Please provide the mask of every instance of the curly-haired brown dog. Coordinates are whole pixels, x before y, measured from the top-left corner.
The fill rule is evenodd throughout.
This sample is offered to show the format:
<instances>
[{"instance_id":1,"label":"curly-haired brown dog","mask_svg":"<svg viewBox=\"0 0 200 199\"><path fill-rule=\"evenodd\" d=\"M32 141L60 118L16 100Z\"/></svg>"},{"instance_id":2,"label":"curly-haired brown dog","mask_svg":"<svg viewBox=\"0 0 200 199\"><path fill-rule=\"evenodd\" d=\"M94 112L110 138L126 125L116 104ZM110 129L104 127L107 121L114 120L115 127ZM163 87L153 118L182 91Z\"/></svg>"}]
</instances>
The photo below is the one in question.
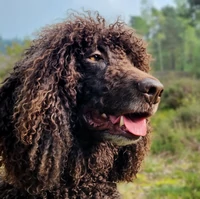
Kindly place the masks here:
<instances>
[{"instance_id":1,"label":"curly-haired brown dog","mask_svg":"<svg viewBox=\"0 0 200 199\"><path fill-rule=\"evenodd\" d=\"M93 19L90 14L86 16L82 15L73 16L68 20L45 29L24 54L23 59L16 64L12 73L4 82L0 90L0 149L1 161L5 170L5 175L0 185L0 199L79 199L99 198L116 199L120 197L116 187L116 181L130 181L136 176L149 144L149 132L148 117L155 113L158 105L163 87L159 81L147 73L149 69L150 56L147 54L145 44L142 39L138 38L132 29L128 28L124 23L118 21L108 26L104 19L97 14Z\"/></svg>"}]
</instances>

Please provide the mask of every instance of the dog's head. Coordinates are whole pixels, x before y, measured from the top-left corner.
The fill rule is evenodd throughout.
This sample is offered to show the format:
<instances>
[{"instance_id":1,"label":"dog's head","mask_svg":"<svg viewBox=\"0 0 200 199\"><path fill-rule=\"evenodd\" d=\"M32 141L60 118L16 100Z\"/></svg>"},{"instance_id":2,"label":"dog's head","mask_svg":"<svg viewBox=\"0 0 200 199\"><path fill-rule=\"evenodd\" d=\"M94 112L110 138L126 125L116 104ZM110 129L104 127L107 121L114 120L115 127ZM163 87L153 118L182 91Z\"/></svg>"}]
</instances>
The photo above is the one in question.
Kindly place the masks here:
<instances>
[{"instance_id":1,"label":"dog's head","mask_svg":"<svg viewBox=\"0 0 200 199\"><path fill-rule=\"evenodd\" d=\"M123 23L119 21L108 26L102 17L97 14L96 18L89 16L75 16L74 18L44 29L39 37L24 54L24 58L16 64L14 70L4 83L0 90L0 156L2 156L6 171L7 179L11 184L37 192L50 189L59 185L66 169L69 179L78 180L84 176L84 172L89 168L95 167L105 174L103 163L108 163L107 174L114 174L112 180L130 180L137 172L148 147L148 138L147 134L148 118L156 112L163 88L162 84L155 78L148 74L149 69L150 57L146 50L145 42ZM98 155L104 151L110 157L100 159ZM79 146L85 142L87 147ZM80 150L90 150L86 153Z\"/></svg>"},{"instance_id":2,"label":"dog's head","mask_svg":"<svg viewBox=\"0 0 200 199\"><path fill-rule=\"evenodd\" d=\"M163 86L157 79L143 71L142 68L137 68L133 62L134 59L133 54L127 54L125 48L126 44L124 41L123 46L117 46L113 49L104 43L96 44L95 48L85 54L79 66L83 70L82 75L82 85L81 93L78 93L78 105L80 108L83 119L86 126L96 136L110 141L118 145L124 145L136 143L142 136L146 136L147 132L147 119L154 114L157 110L161 95L163 90ZM139 54L135 56L141 56Z\"/></svg>"},{"instance_id":3,"label":"dog's head","mask_svg":"<svg viewBox=\"0 0 200 199\"><path fill-rule=\"evenodd\" d=\"M150 57L146 50L145 42L135 34L133 30L118 22L108 27L100 21L98 25L94 22L90 24L90 27L83 29L79 33L82 37L82 47L76 56L75 63L76 69L82 75L78 82L77 102L78 116L83 122L83 124L90 134L90 135L104 140L108 140L117 145L127 145L135 143L147 134L148 118L154 114L158 107L163 89L163 85L154 77L148 74L150 61Z\"/></svg>"},{"instance_id":4,"label":"dog's head","mask_svg":"<svg viewBox=\"0 0 200 199\"><path fill-rule=\"evenodd\" d=\"M150 56L146 51L146 45L144 41L136 35L133 29L129 28L123 23L119 21L108 26L103 19L98 14L96 19L90 17L76 17L73 19L46 29L42 33L27 52L27 56L15 69L22 82L21 88L18 91L14 117L17 121L15 126L17 127L21 138L24 142L32 142L32 138L37 132L37 126L44 122L44 117L52 113L51 122L59 132L60 124L65 125L63 121L58 125L57 120L63 118L72 118L67 122L71 129L82 133L76 128L77 122L84 126L87 131L90 135L104 140L108 140L118 145L125 145L134 143L147 134L147 119L156 112L164 86L155 78L147 73L149 70ZM29 118L24 123L24 117Z\"/></svg>"}]
</instances>

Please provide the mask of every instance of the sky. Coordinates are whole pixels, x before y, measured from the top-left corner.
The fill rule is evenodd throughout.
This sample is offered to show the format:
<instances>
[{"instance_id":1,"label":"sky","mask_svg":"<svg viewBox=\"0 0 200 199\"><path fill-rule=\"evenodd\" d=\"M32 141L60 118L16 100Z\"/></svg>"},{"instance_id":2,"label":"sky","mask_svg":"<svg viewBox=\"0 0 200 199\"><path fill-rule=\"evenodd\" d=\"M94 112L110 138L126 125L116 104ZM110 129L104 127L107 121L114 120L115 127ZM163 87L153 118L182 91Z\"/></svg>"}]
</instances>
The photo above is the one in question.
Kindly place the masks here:
<instances>
[{"instance_id":1,"label":"sky","mask_svg":"<svg viewBox=\"0 0 200 199\"><path fill-rule=\"evenodd\" d=\"M21 39L25 37L31 37L44 26L59 22L65 19L70 9L77 10L75 11L90 10L97 11L110 22L113 22L119 16L128 23L131 16L136 15L140 15L140 9L141 7L140 0L76 0L0 0L0 37L7 39L17 38ZM166 5L173 5L173 0L149 0L155 7L160 8Z\"/></svg>"}]
</instances>

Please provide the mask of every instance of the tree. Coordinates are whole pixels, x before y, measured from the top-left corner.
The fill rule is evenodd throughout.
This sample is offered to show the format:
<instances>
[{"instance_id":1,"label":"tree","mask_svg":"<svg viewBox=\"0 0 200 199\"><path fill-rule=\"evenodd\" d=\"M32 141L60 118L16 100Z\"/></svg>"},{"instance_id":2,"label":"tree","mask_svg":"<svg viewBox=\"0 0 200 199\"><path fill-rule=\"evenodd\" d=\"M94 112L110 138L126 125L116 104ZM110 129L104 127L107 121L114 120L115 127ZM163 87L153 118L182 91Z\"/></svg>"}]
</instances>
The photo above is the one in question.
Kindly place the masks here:
<instances>
[{"instance_id":1,"label":"tree","mask_svg":"<svg viewBox=\"0 0 200 199\"><path fill-rule=\"evenodd\" d=\"M24 50L25 49L30 45L30 41L27 39L20 43L16 42L14 42L7 46L5 52L1 52L0 55L0 80L1 82L13 67L15 62L19 59L21 55Z\"/></svg>"},{"instance_id":2,"label":"tree","mask_svg":"<svg viewBox=\"0 0 200 199\"><path fill-rule=\"evenodd\" d=\"M196 71L197 63L200 63L199 57L200 47L199 40L200 42L200 25L197 19L200 12L200 1L184 0L176 0L176 6L165 6L160 10L153 7L149 1L143 0L142 3L143 3L141 11L143 15L139 16L133 16L130 21L130 25L138 30L139 33L143 34L144 38L148 41L149 45L149 50L153 55L155 59L154 64L154 69L161 70L192 71L192 72ZM191 9L195 10L195 17L192 18L191 13Z\"/></svg>"}]
</instances>

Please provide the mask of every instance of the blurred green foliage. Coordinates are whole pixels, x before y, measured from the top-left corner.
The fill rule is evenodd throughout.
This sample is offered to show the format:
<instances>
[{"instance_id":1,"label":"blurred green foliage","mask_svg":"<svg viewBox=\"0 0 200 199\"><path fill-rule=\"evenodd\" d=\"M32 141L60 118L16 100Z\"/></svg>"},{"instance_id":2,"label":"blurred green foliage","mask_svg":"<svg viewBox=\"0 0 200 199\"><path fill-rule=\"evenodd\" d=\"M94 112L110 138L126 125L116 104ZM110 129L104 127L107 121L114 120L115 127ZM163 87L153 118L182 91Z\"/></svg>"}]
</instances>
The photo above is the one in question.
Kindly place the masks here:
<instances>
[{"instance_id":1,"label":"blurred green foliage","mask_svg":"<svg viewBox=\"0 0 200 199\"><path fill-rule=\"evenodd\" d=\"M199 54L200 50L200 10L199 1L189 0L176 0L175 3L176 6L166 6L161 9L160 10L151 5L151 1L145 0L141 0L142 4L141 15L139 16L132 16L130 20L130 25L137 30L137 32L145 38L149 44L149 50L153 55L154 60L153 67L154 70L169 71L169 70L178 71L183 71L190 72L194 75L200 77L200 66L199 68L200 58Z\"/></svg>"},{"instance_id":2,"label":"blurred green foliage","mask_svg":"<svg viewBox=\"0 0 200 199\"><path fill-rule=\"evenodd\" d=\"M30 40L26 39L26 40L19 42L15 42L15 39L10 45L6 46L7 44L7 40L4 45L6 48L4 50L0 51L0 81L2 81L12 69L16 61L17 62L19 60L22 55L24 50L30 45ZM3 45L3 41L2 39L2 43Z\"/></svg>"},{"instance_id":3,"label":"blurred green foliage","mask_svg":"<svg viewBox=\"0 0 200 199\"><path fill-rule=\"evenodd\" d=\"M152 124L154 128L154 135L152 147L152 153L169 152L173 154L180 154L187 147L191 149L196 147L198 150L198 145L200 145L200 108L199 103L200 87L197 85L200 85L200 80L187 77L180 80L170 78L171 80L166 87L163 96L160 108L156 116L152 120Z\"/></svg>"}]
</instances>

